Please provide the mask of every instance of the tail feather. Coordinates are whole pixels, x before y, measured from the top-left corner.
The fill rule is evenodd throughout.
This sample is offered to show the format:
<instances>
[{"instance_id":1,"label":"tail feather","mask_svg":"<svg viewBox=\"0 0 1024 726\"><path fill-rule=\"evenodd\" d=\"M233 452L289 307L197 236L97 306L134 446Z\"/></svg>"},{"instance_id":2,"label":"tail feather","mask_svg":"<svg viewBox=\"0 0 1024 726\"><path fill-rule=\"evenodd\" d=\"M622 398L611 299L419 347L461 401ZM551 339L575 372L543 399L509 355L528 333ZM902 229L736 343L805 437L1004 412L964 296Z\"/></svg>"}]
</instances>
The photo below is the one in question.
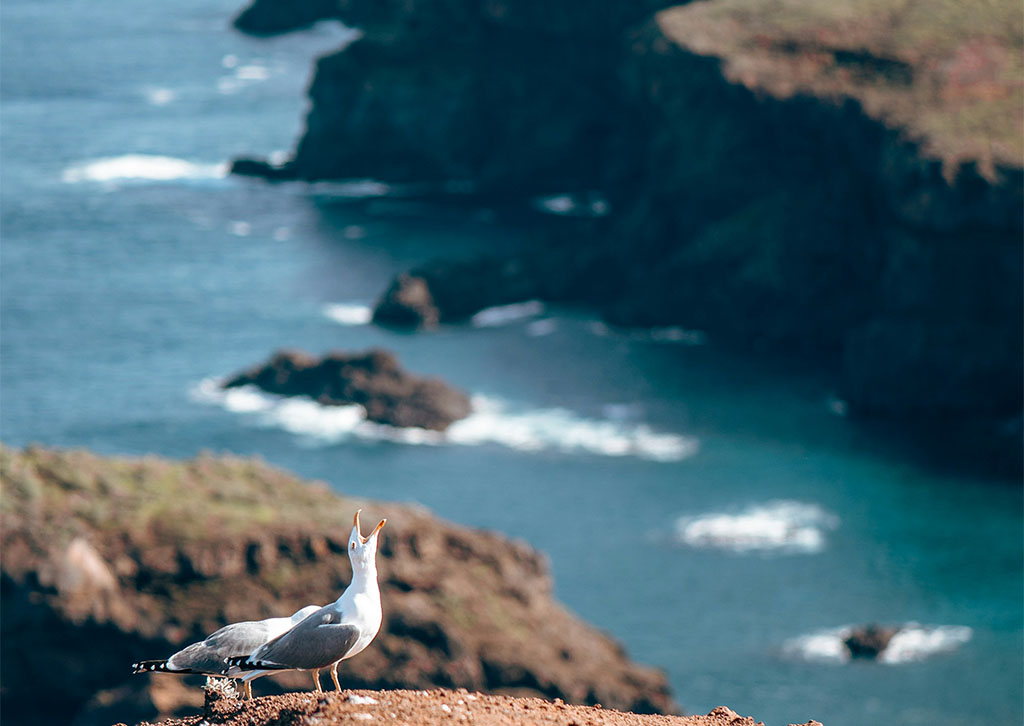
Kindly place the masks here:
<instances>
[{"instance_id":1,"label":"tail feather","mask_svg":"<svg viewBox=\"0 0 1024 726\"><path fill-rule=\"evenodd\" d=\"M167 659L158 659L156 660L144 660L132 664L132 673L135 674L150 672L173 672L168 665Z\"/></svg>"}]
</instances>

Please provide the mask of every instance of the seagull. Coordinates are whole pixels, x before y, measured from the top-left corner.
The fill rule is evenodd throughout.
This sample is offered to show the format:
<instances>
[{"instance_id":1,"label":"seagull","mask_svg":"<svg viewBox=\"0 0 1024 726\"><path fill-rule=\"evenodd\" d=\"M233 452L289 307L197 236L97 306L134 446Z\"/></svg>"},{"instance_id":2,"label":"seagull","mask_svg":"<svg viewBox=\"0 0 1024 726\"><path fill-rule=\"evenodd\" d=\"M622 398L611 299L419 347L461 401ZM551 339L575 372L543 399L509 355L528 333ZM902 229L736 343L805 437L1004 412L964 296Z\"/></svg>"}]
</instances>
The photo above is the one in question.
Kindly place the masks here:
<instances>
[{"instance_id":1,"label":"seagull","mask_svg":"<svg viewBox=\"0 0 1024 726\"><path fill-rule=\"evenodd\" d=\"M359 519L360 510L355 513L348 548L353 573L351 583L336 601L319 609L289 631L253 650L249 656L227 657L228 668L220 672L227 674L234 668L252 672L241 677L246 680L264 675L269 671L294 670L312 671L316 692L322 692L319 671L330 666L332 679L337 690L341 690L337 675L339 662L359 654L369 645L380 629L382 614L375 559L379 533L388 520L382 519L367 538L361 535Z\"/></svg>"},{"instance_id":2,"label":"seagull","mask_svg":"<svg viewBox=\"0 0 1024 726\"><path fill-rule=\"evenodd\" d=\"M230 624L218 630L202 641L190 645L166 659L146 660L131 664L133 673L160 672L180 674L202 674L235 678L241 677L242 671L236 668L223 669L226 658L246 654L286 632L320 609L318 605L307 605L288 617L271 618L257 621L247 621ZM252 698L250 679L244 681L245 692L248 698Z\"/></svg>"}]
</instances>

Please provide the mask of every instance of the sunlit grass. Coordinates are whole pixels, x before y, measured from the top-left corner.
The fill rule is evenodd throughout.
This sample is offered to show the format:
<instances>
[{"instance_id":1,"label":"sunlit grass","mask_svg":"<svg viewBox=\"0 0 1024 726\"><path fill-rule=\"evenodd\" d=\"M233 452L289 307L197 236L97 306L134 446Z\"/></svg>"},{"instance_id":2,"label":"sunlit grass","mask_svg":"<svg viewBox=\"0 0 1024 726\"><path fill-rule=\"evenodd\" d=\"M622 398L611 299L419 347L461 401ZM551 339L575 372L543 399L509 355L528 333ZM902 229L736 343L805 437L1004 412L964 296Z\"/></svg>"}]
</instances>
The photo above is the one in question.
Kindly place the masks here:
<instances>
[{"instance_id":1,"label":"sunlit grass","mask_svg":"<svg viewBox=\"0 0 1024 726\"><path fill-rule=\"evenodd\" d=\"M783 98L802 92L838 100L849 98L859 101L868 114L906 132L907 136L922 143L923 152L946 162L977 161L982 169L991 172L996 165L1020 166L1024 155L1024 11L1017 0L983 0L967 3L956 0L716 0L672 8L659 14L658 22L670 38L696 53L721 57L725 73L732 80Z\"/></svg>"}]
</instances>

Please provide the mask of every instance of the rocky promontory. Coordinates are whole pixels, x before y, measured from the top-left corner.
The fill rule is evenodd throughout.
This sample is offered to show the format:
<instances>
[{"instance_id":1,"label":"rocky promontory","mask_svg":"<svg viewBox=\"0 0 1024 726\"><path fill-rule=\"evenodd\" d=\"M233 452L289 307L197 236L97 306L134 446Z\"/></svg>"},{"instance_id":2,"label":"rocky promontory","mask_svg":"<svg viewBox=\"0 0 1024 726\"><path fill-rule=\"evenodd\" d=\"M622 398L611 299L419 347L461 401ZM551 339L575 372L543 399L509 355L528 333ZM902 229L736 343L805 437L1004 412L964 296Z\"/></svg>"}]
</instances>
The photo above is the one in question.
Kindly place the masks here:
<instances>
[{"instance_id":1,"label":"rocky promontory","mask_svg":"<svg viewBox=\"0 0 1024 726\"><path fill-rule=\"evenodd\" d=\"M669 7L667 2L589 4L520 2L387 3L347 0L317 11L364 29L364 37L344 51L320 59L310 91L312 109L292 159L275 173L296 179L371 177L389 181L471 180L482 192L523 195L600 190L608 201L606 216L558 227L542 250L499 263L528 271L486 298L512 298L525 286L531 296L594 305L614 324L700 328L719 344L747 351L796 353L831 371L850 414L874 418L967 420L1011 418L1022 410L1024 344L1022 226L1021 17L1016 3L1000 0L967 17L953 1L930 6L783 3L719 0ZM397 279L377 315L389 323L432 321L415 308L467 286L452 280L470 265L458 260ZM250 31L252 17L270 18L260 32L294 28L299 4L258 0L237 24ZM1018 435L1001 449L1021 463ZM458 303L455 317L465 317L470 300Z\"/></svg>"},{"instance_id":2,"label":"rocky promontory","mask_svg":"<svg viewBox=\"0 0 1024 726\"><path fill-rule=\"evenodd\" d=\"M132 661L168 655L229 622L274 616L335 599L352 576L345 549L353 510L362 507L367 518L387 517L378 559L384 611L383 628L372 646L341 668L342 683L354 688L456 688L535 696L646 713L676 711L663 673L631 663L619 644L573 616L553 599L551 578L544 557L523 543L442 521L419 508L360 500L335 494L324 485L305 482L256 460L204 455L183 463L152 457L129 459L32 447L22 451L0 448L0 543L2 555L2 705L5 723L57 723L102 724L200 712L203 694L171 675L130 676ZM286 674L258 680L256 694L309 689L306 674Z\"/></svg>"},{"instance_id":3,"label":"rocky promontory","mask_svg":"<svg viewBox=\"0 0 1024 726\"><path fill-rule=\"evenodd\" d=\"M358 405L365 409L367 420L398 427L413 427L443 431L452 423L469 415L472 409L467 395L438 379L417 377L402 369L393 353L374 348L366 353L352 354L334 351L318 359L301 351L282 350L274 354L268 362L236 375L223 384L225 388L253 385L270 393L286 396L306 396L324 405Z\"/></svg>"}]
</instances>

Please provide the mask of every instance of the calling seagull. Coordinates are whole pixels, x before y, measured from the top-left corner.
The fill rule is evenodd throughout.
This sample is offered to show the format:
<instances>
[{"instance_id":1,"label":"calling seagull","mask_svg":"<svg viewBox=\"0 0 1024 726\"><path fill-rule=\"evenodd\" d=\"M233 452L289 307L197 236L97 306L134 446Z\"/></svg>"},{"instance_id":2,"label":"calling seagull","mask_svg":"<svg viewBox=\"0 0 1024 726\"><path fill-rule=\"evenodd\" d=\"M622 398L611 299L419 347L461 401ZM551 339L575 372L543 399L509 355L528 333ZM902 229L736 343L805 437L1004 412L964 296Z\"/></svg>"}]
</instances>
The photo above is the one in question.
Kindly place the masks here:
<instances>
[{"instance_id":1,"label":"calling seagull","mask_svg":"<svg viewBox=\"0 0 1024 726\"><path fill-rule=\"evenodd\" d=\"M354 515L348 550L353 575L349 585L337 600L323 607L312 605L304 607L291 616L231 624L163 660L141 661L132 665L133 673L158 672L184 674L197 673L243 680L246 696L252 698L251 681L277 671L296 670L312 672L315 690L322 693L319 675L321 670L329 667L336 690L342 690L336 673L339 663L360 653L372 642L380 629L382 613L376 566L378 537L387 520L383 518L368 536L362 536L358 510Z\"/></svg>"}]
</instances>

